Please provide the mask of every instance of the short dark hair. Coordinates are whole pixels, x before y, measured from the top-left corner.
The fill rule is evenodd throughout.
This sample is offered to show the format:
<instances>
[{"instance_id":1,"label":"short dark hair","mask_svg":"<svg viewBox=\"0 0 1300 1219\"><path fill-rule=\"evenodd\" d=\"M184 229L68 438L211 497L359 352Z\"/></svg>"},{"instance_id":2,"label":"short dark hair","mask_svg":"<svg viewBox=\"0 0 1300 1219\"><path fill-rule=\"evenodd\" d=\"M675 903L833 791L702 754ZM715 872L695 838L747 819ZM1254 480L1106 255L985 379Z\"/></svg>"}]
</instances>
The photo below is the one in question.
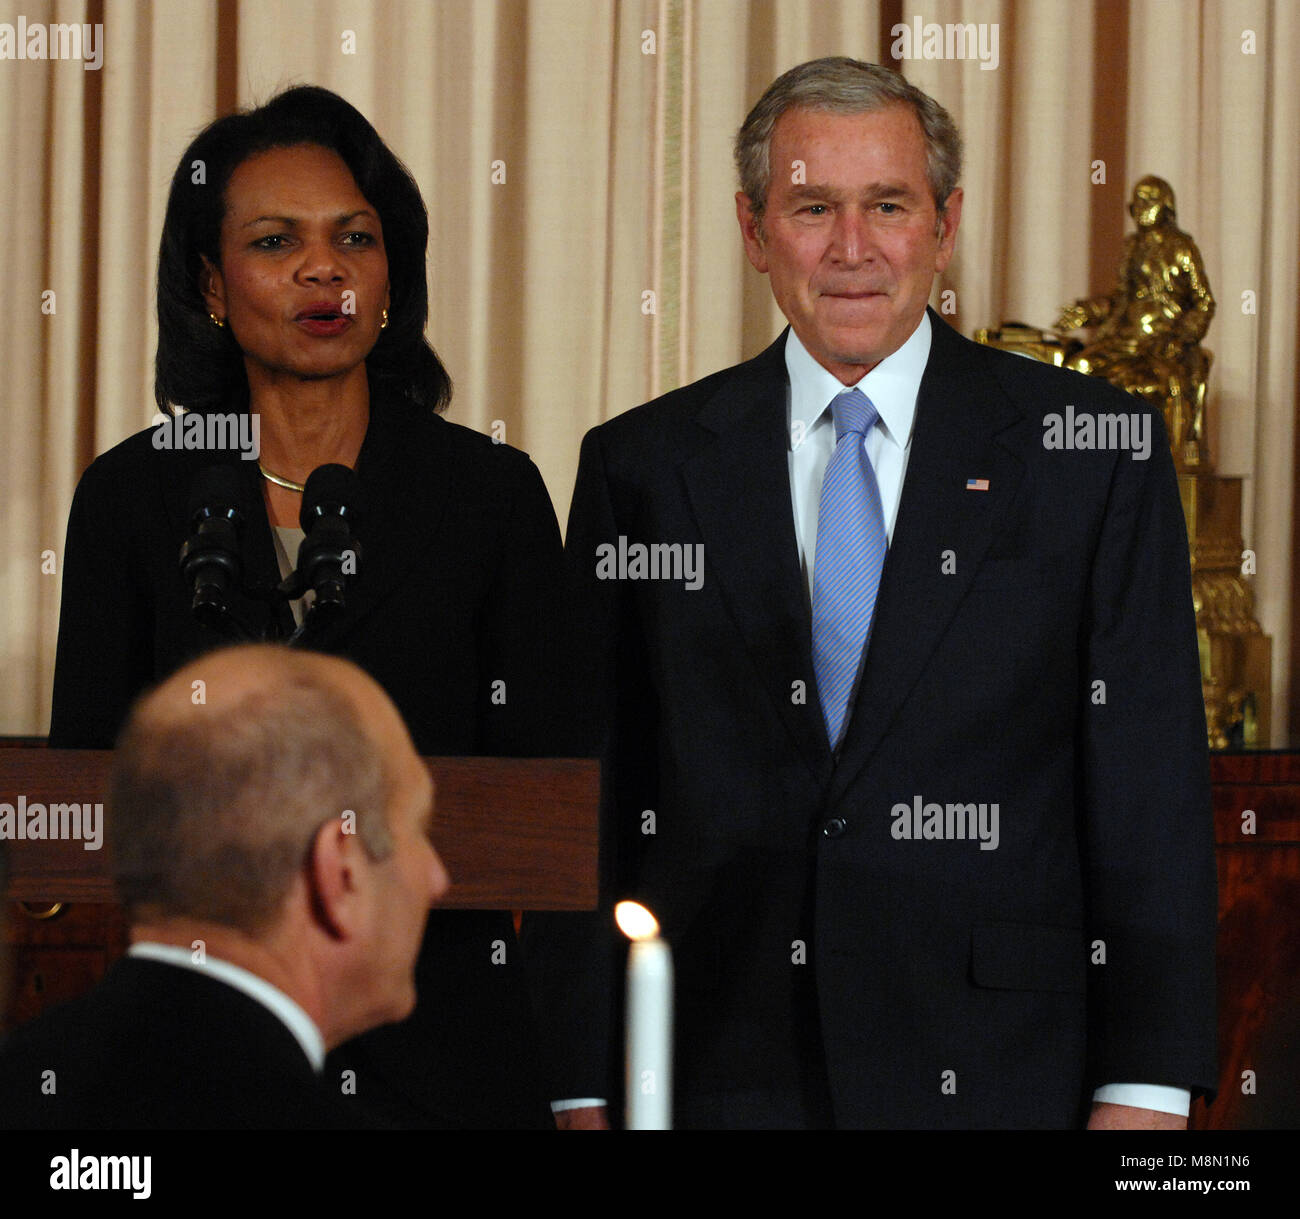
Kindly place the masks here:
<instances>
[{"instance_id":1,"label":"short dark hair","mask_svg":"<svg viewBox=\"0 0 1300 1219\"><path fill-rule=\"evenodd\" d=\"M796 65L774 81L751 110L735 138L734 152L742 192L749 198L753 214L762 221L771 180L770 151L772 135L777 121L788 110L800 108L846 114L873 112L895 104L908 105L917 116L927 147L927 179L939 214L960 178L962 151L960 135L947 110L892 69L846 57L828 57Z\"/></svg>"},{"instance_id":2,"label":"short dark hair","mask_svg":"<svg viewBox=\"0 0 1300 1219\"><path fill-rule=\"evenodd\" d=\"M386 859L394 848L388 817L395 781L351 701L301 655L280 645L252 645L265 651L264 665L277 664L283 676L275 686L251 691L230 709L206 715L201 707L179 721L158 711L148 696L138 701L116 744L109 790L108 845L117 895L132 917L142 910L226 925L257 935L273 923L321 825L349 810L355 815L355 832L370 859Z\"/></svg>"},{"instance_id":3,"label":"short dark hair","mask_svg":"<svg viewBox=\"0 0 1300 1219\"><path fill-rule=\"evenodd\" d=\"M366 361L372 390L386 389L393 395L434 411L444 410L451 398L451 378L424 335L429 311L425 259L428 234L427 212L414 178L361 113L337 94L315 86L299 86L283 91L262 106L216 119L198 134L182 156L171 183L160 249L157 281L158 345L155 366L155 397L160 410L170 414L178 407L209 414L247 404L248 388L242 354L229 330L213 325L199 287L203 256L220 266L220 231L229 176L249 157L274 148L315 145L334 151L348 166L362 194L378 212L388 257L390 296L388 323Z\"/></svg>"}]
</instances>

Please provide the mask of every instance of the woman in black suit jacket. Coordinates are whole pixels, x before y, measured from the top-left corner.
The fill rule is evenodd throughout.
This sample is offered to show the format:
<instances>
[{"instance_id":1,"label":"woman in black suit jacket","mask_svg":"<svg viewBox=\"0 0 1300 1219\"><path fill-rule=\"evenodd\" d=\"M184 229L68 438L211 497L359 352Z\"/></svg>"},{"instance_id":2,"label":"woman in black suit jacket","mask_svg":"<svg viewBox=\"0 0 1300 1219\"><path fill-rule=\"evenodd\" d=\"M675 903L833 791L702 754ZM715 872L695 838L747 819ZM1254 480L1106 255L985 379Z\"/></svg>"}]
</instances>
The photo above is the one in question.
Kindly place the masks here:
<instances>
[{"instance_id":1,"label":"woman in black suit jacket","mask_svg":"<svg viewBox=\"0 0 1300 1219\"><path fill-rule=\"evenodd\" d=\"M451 381L427 342L426 213L415 183L363 116L332 92L301 86L256 110L219 119L200 134L183 156L171 186L158 275L159 344L155 395L162 411L235 416L261 450L166 448L183 432L162 425L135 435L94 461L78 485L69 521L50 742L55 747L110 748L135 695L221 640L222 629L196 620L177 556L190 533L194 481L206 466L233 469L243 523L238 543L243 578L229 596L229 611L246 633L345 655L365 668L393 697L421 754L537 755L552 752L548 737L561 547L553 509L537 470L524 454L442 419ZM355 1069L357 1100L383 1121L422 1127L526 1127L552 1124L538 1083L513 930L508 913L433 912L417 969L420 1002L411 1021L369 1034L339 1051L331 1071ZM330 462L353 468L361 501L354 532L361 542L342 611L327 618L270 594L292 566L303 488L311 471Z\"/></svg>"}]
</instances>

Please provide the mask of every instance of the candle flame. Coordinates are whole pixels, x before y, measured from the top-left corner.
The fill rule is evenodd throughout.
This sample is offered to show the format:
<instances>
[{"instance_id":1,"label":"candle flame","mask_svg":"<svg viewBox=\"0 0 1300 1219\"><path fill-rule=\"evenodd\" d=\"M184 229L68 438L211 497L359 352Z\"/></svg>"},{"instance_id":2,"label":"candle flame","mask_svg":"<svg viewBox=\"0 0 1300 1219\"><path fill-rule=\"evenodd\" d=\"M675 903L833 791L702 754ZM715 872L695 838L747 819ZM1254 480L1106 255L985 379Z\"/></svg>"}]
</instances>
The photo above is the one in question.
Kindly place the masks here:
<instances>
[{"instance_id":1,"label":"candle flame","mask_svg":"<svg viewBox=\"0 0 1300 1219\"><path fill-rule=\"evenodd\" d=\"M631 901L620 901L615 908L615 917L620 929L632 940L643 940L657 937L659 930L659 924L650 911L638 903Z\"/></svg>"}]
</instances>

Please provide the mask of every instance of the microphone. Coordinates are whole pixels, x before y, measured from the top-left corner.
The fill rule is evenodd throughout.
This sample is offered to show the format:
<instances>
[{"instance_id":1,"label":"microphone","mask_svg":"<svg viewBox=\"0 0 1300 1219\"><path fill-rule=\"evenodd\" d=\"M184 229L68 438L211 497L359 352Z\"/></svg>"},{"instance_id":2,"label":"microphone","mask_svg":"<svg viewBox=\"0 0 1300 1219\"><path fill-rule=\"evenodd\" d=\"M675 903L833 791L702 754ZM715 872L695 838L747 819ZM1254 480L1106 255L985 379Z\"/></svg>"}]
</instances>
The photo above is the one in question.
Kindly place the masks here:
<instances>
[{"instance_id":1,"label":"microphone","mask_svg":"<svg viewBox=\"0 0 1300 1219\"><path fill-rule=\"evenodd\" d=\"M212 465L201 470L191 485L189 501L190 536L181 548L179 561L182 574L193 591L192 612L204 624L240 637L245 634L230 614L227 599L229 591L240 586L242 577L242 561L239 537L244 521L241 480L236 470L228 465Z\"/></svg>"},{"instance_id":2,"label":"microphone","mask_svg":"<svg viewBox=\"0 0 1300 1219\"><path fill-rule=\"evenodd\" d=\"M312 471L305 484L300 519L305 536L299 550L295 580L301 588L315 590L315 599L308 614L313 617L323 613L336 613L344 608L347 575L355 575L361 546L352 533L360 517L360 488L354 470L339 464L326 464Z\"/></svg>"}]
</instances>

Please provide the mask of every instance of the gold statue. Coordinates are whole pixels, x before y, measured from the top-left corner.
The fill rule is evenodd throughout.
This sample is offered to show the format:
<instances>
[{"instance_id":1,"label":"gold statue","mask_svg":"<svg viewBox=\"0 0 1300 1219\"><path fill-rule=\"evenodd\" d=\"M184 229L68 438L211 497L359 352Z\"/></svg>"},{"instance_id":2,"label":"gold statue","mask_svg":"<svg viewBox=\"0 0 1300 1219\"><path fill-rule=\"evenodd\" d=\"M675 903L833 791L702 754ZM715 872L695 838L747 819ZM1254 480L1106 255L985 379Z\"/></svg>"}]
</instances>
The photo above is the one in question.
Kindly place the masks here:
<instances>
[{"instance_id":1,"label":"gold statue","mask_svg":"<svg viewBox=\"0 0 1300 1219\"><path fill-rule=\"evenodd\" d=\"M1180 470L1193 470L1205 465L1205 396L1212 353L1200 346L1216 308L1199 250L1189 235L1177 227L1173 189L1161 178L1148 175L1137 182L1128 209L1138 228L1126 238L1116 289L1110 296L1079 300L1062 310L1056 326L1065 331L1095 326L1092 341L1065 359L1065 366L1100 376L1161 408L1175 460Z\"/></svg>"}]
</instances>

